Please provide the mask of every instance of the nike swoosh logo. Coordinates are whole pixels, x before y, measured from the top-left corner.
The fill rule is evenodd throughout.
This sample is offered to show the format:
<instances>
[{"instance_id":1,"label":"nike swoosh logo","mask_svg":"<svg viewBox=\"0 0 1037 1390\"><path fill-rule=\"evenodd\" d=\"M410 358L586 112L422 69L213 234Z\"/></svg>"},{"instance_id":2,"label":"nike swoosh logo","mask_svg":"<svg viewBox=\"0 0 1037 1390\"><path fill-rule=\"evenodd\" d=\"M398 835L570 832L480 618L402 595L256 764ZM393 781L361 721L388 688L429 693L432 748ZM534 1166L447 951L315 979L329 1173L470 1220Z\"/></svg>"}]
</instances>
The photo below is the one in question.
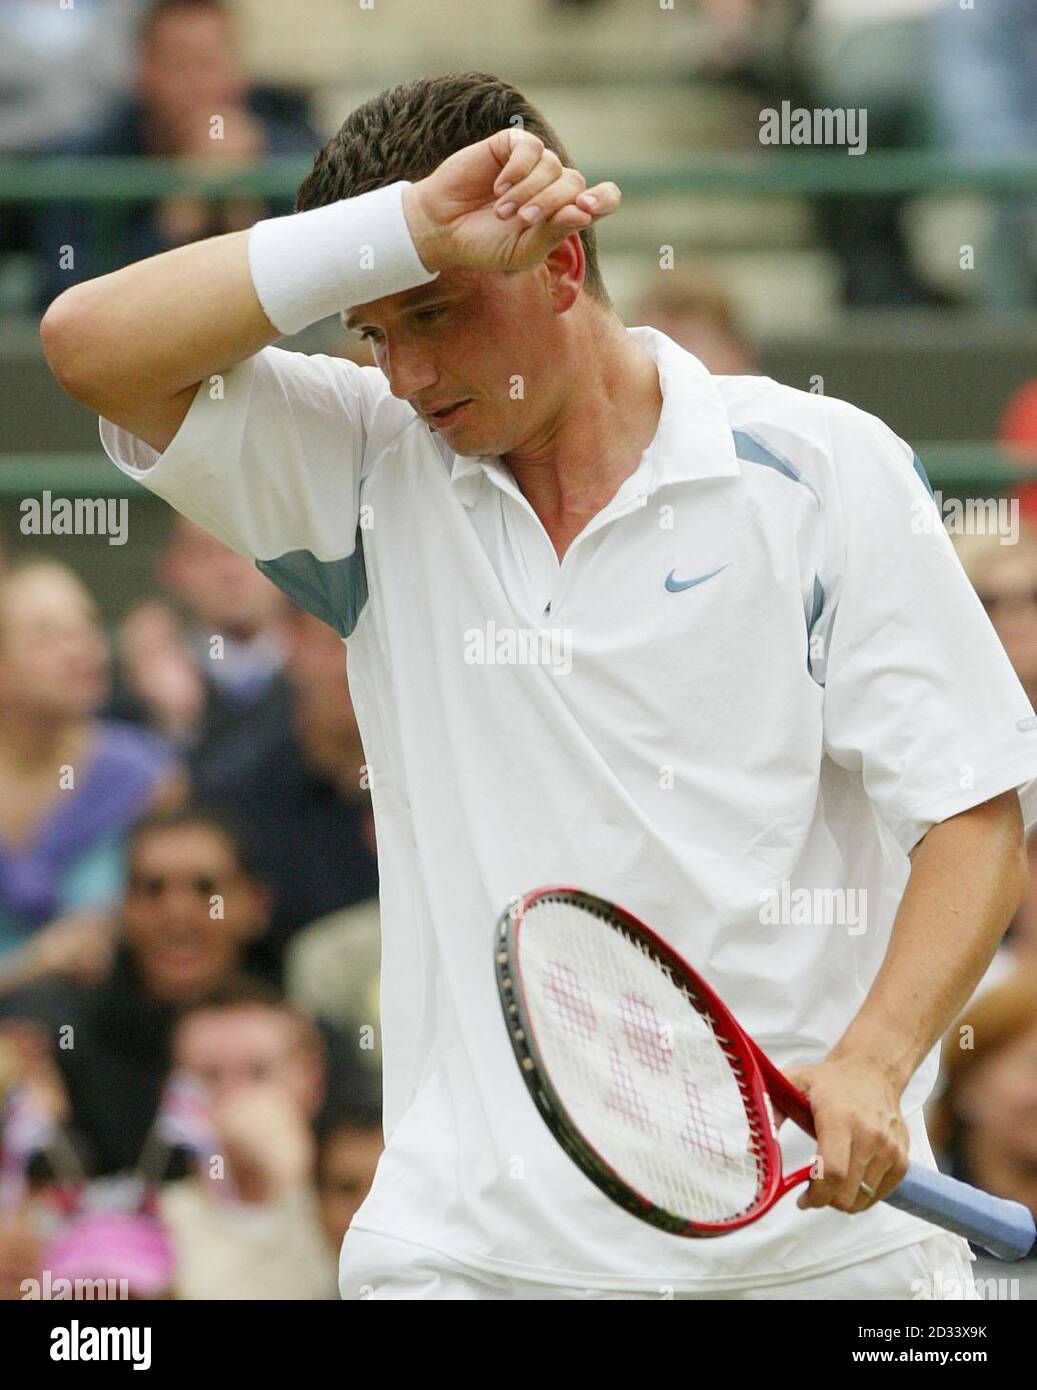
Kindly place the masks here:
<instances>
[{"instance_id":1,"label":"nike swoosh logo","mask_svg":"<svg viewBox=\"0 0 1037 1390\"><path fill-rule=\"evenodd\" d=\"M679 580L675 578L676 571L672 570L666 578L665 583L666 590L673 593L680 592L707 581L728 567L731 562L727 563L708 573L685 580Z\"/></svg>"}]
</instances>

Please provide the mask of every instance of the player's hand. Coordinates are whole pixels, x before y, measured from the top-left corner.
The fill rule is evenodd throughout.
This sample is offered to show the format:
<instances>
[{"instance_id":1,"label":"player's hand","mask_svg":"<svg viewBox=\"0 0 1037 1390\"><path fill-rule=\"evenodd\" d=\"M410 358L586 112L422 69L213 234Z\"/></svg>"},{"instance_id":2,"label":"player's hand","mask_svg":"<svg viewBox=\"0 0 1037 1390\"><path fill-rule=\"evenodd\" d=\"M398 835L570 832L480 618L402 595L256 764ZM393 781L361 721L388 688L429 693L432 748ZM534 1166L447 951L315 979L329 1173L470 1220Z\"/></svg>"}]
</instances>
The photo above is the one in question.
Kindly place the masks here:
<instances>
[{"instance_id":1,"label":"player's hand","mask_svg":"<svg viewBox=\"0 0 1037 1390\"><path fill-rule=\"evenodd\" d=\"M908 1169L909 1135L900 1110L900 1091L876 1065L846 1058L830 1058L819 1065L789 1069L785 1076L808 1097L813 1114L821 1172L808 1186L797 1202L803 1208L830 1206L853 1215L884 1199L899 1183Z\"/></svg>"},{"instance_id":2,"label":"player's hand","mask_svg":"<svg viewBox=\"0 0 1037 1390\"><path fill-rule=\"evenodd\" d=\"M404 212L419 256L429 271L453 267L507 271L533 268L561 241L611 214L619 205L621 194L616 184L607 181L588 189L580 171L562 165L560 159L530 132L509 127L448 157L431 175L404 190Z\"/></svg>"}]
</instances>

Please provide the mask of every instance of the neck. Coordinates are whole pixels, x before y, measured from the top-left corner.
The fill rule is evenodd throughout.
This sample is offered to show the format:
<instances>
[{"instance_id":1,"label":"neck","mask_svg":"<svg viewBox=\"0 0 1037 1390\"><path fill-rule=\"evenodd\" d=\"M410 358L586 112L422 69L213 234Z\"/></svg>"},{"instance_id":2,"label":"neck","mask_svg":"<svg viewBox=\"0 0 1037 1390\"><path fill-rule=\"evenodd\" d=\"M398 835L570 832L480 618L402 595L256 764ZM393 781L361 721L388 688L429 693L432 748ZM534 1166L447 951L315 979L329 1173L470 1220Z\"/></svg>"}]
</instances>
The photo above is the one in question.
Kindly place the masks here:
<instances>
[{"instance_id":1,"label":"neck","mask_svg":"<svg viewBox=\"0 0 1037 1390\"><path fill-rule=\"evenodd\" d=\"M8 708L0 711L0 748L4 762L15 770L29 772L41 768L53 768L56 764L70 761L73 754L78 753L90 727L90 720L57 721L52 718L43 719L28 713Z\"/></svg>"},{"instance_id":2,"label":"neck","mask_svg":"<svg viewBox=\"0 0 1037 1390\"><path fill-rule=\"evenodd\" d=\"M504 456L517 483L548 531L574 534L613 497L621 483L636 470L657 429L662 406L662 394L656 364L634 341L617 317L589 303L562 322L567 337L559 356L559 376L565 383L565 392L554 412L534 436Z\"/></svg>"}]
</instances>

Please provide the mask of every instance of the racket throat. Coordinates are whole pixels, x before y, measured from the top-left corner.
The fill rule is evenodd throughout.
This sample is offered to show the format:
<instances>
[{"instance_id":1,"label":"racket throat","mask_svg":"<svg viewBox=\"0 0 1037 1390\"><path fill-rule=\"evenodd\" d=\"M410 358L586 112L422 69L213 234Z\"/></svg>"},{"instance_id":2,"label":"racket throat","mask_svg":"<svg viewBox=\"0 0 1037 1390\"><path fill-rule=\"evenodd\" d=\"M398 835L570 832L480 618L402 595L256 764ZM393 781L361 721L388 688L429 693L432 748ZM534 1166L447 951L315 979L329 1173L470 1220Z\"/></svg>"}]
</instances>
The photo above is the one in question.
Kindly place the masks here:
<instances>
[{"instance_id":1,"label":"racket throat","mask_svg":"<svg viewBox=\"0 0 1037 1390\"><path fill-rule=\"evenodd\" d=\"M777 1200L784 1196L792 1189L802 1184L808 1183L813 1180L815 1167L811 1164L803 1167L788 1175L782 1175L778 1190Z\"/></svg>"}]
</instances>

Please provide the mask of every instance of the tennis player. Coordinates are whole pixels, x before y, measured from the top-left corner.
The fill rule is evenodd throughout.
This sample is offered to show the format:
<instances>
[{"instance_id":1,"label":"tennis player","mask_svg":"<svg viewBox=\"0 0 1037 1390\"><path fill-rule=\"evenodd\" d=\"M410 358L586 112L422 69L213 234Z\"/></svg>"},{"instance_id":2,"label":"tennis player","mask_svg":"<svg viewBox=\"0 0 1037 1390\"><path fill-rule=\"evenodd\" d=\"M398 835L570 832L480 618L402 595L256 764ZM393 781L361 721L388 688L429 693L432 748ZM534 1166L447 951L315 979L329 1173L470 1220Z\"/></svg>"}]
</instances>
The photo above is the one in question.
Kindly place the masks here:
<instances>
[{"instance_id":1,"label":"tennis player","mask_svg":"<svg viewBox=\"0 0 1037 1390\"><path fill-rule=\"evenodd\" d=\"M1023 893L1025 824L1037 819L1037 718L951 548L920 464L883 422L849 404L753 377L712 377L699 361L650 327L626 329L613 311L598 267L594 226L620 206L614 183L588 188L545 119L510 85L478 73L396 86L358 108L319 154L293 214L175 250L67 290L47 311L41 332L51 366L66 390L100 414L103 445L117 466L254 562L296 602L333 626L349 649L348 677L370 771L380 856L386 1152L342 1250L341 1287L345 1298L919 1298L969 1277L966 1243L880 1203L912 1160L932 1163L921 1108L935 1081L938 1040L984 970ZM538 1117L516 1068L496 997L491 946L495 918L515 893L566 881L620 902L661 931L709 981L766 1052L810 1093L821 1162L802 1210L791 1196L761 1221L722 1240L692 1242L657 1231L615 1208L567 1159ZM377 368L275 348L276 340L337 312L373 346ZM786 1169L809 1161L815 1145L785 1125Z\"/></svg>"}]
</instances>

